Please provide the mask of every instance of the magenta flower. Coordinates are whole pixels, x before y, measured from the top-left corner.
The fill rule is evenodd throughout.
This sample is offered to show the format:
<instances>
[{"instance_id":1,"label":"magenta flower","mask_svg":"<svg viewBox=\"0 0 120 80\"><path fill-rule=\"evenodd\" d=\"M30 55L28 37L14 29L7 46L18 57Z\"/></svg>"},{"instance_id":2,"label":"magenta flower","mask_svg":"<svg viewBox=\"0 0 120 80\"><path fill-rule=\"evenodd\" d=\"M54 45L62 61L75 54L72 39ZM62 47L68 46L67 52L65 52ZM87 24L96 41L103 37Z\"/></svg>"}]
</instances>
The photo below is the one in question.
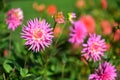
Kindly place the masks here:
<instances>
[{"instance_id":1,"label":"magenta flower","mask_svg":"<svg viewBox=\"0 0 120 80\"><path fill-rule=\"evenodd\" d=\"M51 31L54 29L50 28L50 24L49 24L44 20L40 20L36 18L33 20L28 21L27 26L24 26L22 30L22 34L21 32L22 36L22 38L26 40L26 41L25 45L30 46L29 49L30 50L31 49L36 52L41 51L39 50L44 50L46 45L46 47L49 47L50 43L51 44L53 36L53 32Z\"/></svg>"},{"instance_id":2,"label":"magenta flower","mask_svg":"<svg viewBox=\"0 0 120 80\"><path fill-rule=\"evenodd\" d=\"M115 80L115 77L117 77L116 70L114 66L111 66L113 65L108 62L104 62L103 64L100 64L99 68L95 70L95 72L89 76L89 80Z\"/></svg>"},{"instance_id":3,"label":"magenta flower","mask_svg":"<svg viewBox=\"0 0 120 80\"><path fill-rule=\"evenodd\" d=\"M7 15L6 22L8 25L8 29L11 29L13 31L19 26L22 24L23 18L23 11L19 8L15 9L12 9L8 11Z\"/></svg>"},{"instance_id":4,"label":"magenta flower","mask_svg":"<svg viewBox=\"0 0 120 80\"><path fill-rule=\"evenodd\" d=\"M85 26L82 22L78 21L74 23L73 27L70 27L70 37L69 42L71 43L78 44L83 43L84 39L86 38L87 32L87 31Z\"/></svg>"},{"instance_id":5,"label":"magenta flower","mask_svg":"<svg viewBox=\"0 0 120 80\"><path fill-rule=\"evenodd\" d=\"M93 62L100 60L101 60L101 56L103 56L105 51L106 51L106 44L103 38L102 40L100 35L92 34L91 34L87 42L87 44L83 44L84 48L83 47L82 53L84 53L83 56L85 56L88 61L88 59L92 59L95 61Z\"/></svg>"}]
</instances>

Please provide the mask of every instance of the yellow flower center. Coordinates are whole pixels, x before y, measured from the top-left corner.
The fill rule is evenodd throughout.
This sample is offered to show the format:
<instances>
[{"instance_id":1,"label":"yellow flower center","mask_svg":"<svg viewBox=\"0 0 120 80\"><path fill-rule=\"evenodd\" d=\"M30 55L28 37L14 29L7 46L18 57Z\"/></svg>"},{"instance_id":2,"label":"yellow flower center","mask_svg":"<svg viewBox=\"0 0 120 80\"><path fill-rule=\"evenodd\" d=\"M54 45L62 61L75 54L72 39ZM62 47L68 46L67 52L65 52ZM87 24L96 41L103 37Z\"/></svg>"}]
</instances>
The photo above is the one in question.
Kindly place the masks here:
<instances>
[{"instance_id":1,"label":"yellow flower center","mask_svg":"<svg viewBox=\"0 0 120 80\"><path fill-rule=\"evenodd\" d=\"M43 35L43 31L39 29L37 29L33 31L33 36L35 40L40 40L41 39Z\"/></svg>"},{"instance_id":2,"label":"yellow flower center","mask_svg":"<svg viewBox=\"0 0 120 80\"><path fill-rule=\"evenodd\" d=\"M14 12L15 17L18 19L19 19L19 17L18 12Z\"/></svg>"},{"instance_id":3,"label":"yellow flower center","mask_svg":"<svg viewBox=\"0 0 120 80\"><path fill-rule=\"evenodd\" d=\"M65 17L63 15L62 12L58 12L55 16L56 19L60 19Z\"/></svg>"}]
</instances>

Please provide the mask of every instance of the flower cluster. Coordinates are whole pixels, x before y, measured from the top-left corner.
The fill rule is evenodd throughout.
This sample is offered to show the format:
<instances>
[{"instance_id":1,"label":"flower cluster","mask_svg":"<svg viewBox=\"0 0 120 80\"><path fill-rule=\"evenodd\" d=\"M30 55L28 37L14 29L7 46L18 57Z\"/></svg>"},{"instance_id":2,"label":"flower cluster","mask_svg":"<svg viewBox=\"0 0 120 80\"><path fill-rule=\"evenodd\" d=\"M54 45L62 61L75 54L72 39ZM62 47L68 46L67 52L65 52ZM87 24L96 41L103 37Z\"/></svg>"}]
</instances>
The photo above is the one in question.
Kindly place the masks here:
<instances>
[{"instance_id":1,"label":"flower cluster","mask_svg":"<svg viewBox=\"0 0 120 80\"><path fill-rule=\"evenodd\" d=\"M74 13L68 13L68 20L72 23L72 27L69 28L70 31L69 36L70 37L68 41L72 44L76 46L77 45L78 47L81 43L83 47L83 48L81 52L82 54L82 58L83 56L85 61L86 59L86 65L87 63L88 65L87 60L93 60L94 62L99 61L103 58L100 57L103 57L105 52L107 49L107 47L104 39L101 38L101 35L97 35L95 32L95 21L93 17L89 15L85 15L81 17L80 18L79 20L75 21L73 20L76 18L76 14ZM27 25L24 25L22 29L21 38L25 39L25 45L29 47L29 50L31 50L37 53L38 52L42 50L45 50L45 47L49 47L51 45L53 37L54 34L57 39L57 36L61 34L63 29L60 29L62 28L58 26L56 27L52 26L54 27L54 31L53 33L53 28L51 28L50 24L47 23L45 19L34 18L33 20L30 19L27 23ZM96 69L94 73L89 75L89 80L115 80L115 79L117 76L115 67L110 63L109 62L105 62L100 64L98 69ZM8 29L10 29L13 31L19 26L22 24L23 18L23 13L21 9L19 8L15 9L12 9L8 11L6 20L6 24L8 24ZM48 11L52 17L54 14L54 21L58 24L65 23L66 21L66 20L62 12L60 12L56 13L56 7L52 5ZM112 29L111 26L108 21L103 21L101 24L104 30L103 32L107 34L111 34L112 33ZM39 5L35 4L33 6L36 10L40 11L44 10L45 5L41 5L44 7L42 8L37 8L38 6ZM119 34L120 34L120 30L117 30L116 34L115 34L114 38L118 40L120 39ZM88 35L87 43L84 43L85 39ZM101 0L103 5L103 1L105 6L106 3L102 0ZM108 7L104 6L102 7L105 9ZM107 28L106 26L107 24ZM109 31L108 29L109 27Z\"/></svg>"}]
</instances>

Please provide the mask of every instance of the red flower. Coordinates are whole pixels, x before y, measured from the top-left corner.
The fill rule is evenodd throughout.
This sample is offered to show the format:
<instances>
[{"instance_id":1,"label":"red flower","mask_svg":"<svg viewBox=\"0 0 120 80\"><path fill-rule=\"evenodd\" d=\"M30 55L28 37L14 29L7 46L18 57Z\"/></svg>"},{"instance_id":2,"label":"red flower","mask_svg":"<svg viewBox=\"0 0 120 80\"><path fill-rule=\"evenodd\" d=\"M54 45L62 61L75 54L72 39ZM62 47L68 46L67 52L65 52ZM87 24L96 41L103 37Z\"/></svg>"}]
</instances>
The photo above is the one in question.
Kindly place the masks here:
<instances>
[{"instance_id":1,"label":"red flower","mask_svg":"<svg viewBox=\"0 0 120 80\"><path fill-rule=\"evenodd\" d=\"M47 13L52 16L57 12L57 9L55 5L49 5L47 9Z\"/></svg>"}]
</instances>

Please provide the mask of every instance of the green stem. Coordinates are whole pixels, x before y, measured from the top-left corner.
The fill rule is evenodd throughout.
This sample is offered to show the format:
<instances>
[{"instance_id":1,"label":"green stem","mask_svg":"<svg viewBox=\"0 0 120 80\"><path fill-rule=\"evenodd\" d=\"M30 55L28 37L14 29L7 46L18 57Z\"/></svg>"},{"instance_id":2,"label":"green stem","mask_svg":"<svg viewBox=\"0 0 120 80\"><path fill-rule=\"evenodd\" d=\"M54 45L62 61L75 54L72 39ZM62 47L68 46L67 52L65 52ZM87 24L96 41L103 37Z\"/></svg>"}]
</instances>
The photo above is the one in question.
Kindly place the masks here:
<instances>
[{"instance_id":1,"label":"green stem","mask_svg":"<svg viewBox=\"0 0 120 80\"><path fill-rule=\"evenodd\" d=\"M3 9L5 9L6 5L5 1L6 2L7 1L3 0Z\"/></svg>"},{"instance_id":2,"label":"green stem","mask_svg":"<svg viewBox=\"0 0 120 80\"><path fill-rule=\"evenodd\" d=\"M53 32L57 24L57 22L55 22L53 26Z\"/></svg>"},{"instance_id":3,"label":"green stem","mask_svg":"<svg viewBox=\"0 0 120 80\"><path fill-rule=\"evenodd\" d=\"M55 43L55 48L57 44L61 36L62 36L63 30L65 27L66 23L65 22L62 28L62 32L61 32L59 37L57 39Z\"/></svg>"},{"instance_id":4,"label":"green stem","mask_svg":"<svg viewBox=\"0 0 120 80\"><path fill-rule=\"evenodd\" d=\"M93 64L94 66L93 62L89 62L88 64L90 71L91 74L93 71Z\"/></svg>"},{"instance_id":5,"label":"green stem","mask_svg":"<svg viewBox=\"0 0 120 80\"><path fill-rule=\"evenodd\" d=\"M62 80L64 77L64 73L65 65L67 64L63 63L62 70Z\"/></svg>"},{"instance_id":6,"label":"green stem","mask_svg":"<svg viewBox=\"0 0 120 80\"><path fill-rule=\"evenodd\" d=\"M30 54L30 51L28 51L26 55L25 61L24 64L24 68L27 68L27 61Z\"/></svg>"},{"instance_id":7,"label":"green stem","mask_svg":"<svg viewBox=\"0 0 120 80\"><path fill-rule=\"evenodd\" d=\"M46 77L48 76L46 75L47 71L48 59L46 59L46 64L45 62L44 68L45 72L44 70L44 75L43 75L45 80L48 79Z\"/></svg>"},{"instance_id":8,"label":"green stem","mask_svg":"<svg viewBox=\"0 0 120 80\"><path fill-rule=\"evenodd\" d=\"M11 51L12 45L12 32L10 30L9 42L9 51Z\"/></svg>"},{"instance_id":9,"label":"green stem","mask_svg":"<svg viewBox=\"0 0 120 80\"><path fill-rule=\"evenodd\" d=\"M3 73L3 76L4 80L6 80L5 73Z\"/></svg>"},{"instance_id":10,"label":"green stem","mask_svg":"<svg viewBox=\"0 0 120 80\"><path fill-rule=\"evenodd\" d=\"M44 71L43 76L44 79L42 80L47 80L47 74L46 76L47 71L48 59L48 55L44 52L46 51L42 51L41 56L41 57L45 63L42 67L44 67Z\"/></svg>"}]
</instances>

